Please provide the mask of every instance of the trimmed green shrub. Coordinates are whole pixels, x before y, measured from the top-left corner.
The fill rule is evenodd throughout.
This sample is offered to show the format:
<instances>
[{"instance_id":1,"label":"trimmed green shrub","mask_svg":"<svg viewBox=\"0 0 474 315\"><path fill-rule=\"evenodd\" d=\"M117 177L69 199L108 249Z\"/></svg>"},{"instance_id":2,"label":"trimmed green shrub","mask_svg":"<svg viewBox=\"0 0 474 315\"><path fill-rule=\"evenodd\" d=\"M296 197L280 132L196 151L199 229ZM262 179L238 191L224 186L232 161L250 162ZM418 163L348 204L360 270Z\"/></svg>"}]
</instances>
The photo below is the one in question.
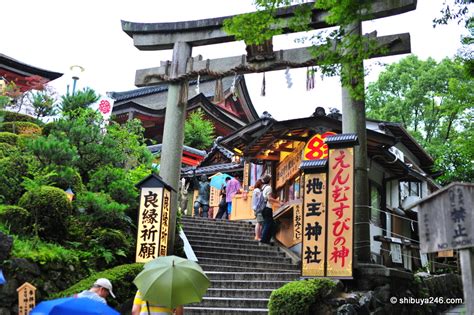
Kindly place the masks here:
<instances>
[{"instance_id":1,"label":"trimmed green shrub","mask_svg":"<svg viewBox=\"0 0 474 315\"><path fill-rule=\"evenodd\" d=\"M11 233L19 235L31 234L31 216L29 212L25 209L17 206L0 206L0 223L5 224L9 229Z\"/></svg>"},{"instance_id":2,"label":"trimmed green shrub","mask_svg":"<svg viewBox=\"0 0 474 315\"><path fill-rule=\"evenodd\" d=\"M30 122L24 122L20 121L18 122L9 122L0 124L0 131L7 132L9 132L17 134L34 134L41 135L42 131L41 132L41 127L34 123Z\"/></svg>"},{"instance_id":3,"label":"trimmed green shrub","mask_svg":"<svg viewBox=\"0 0 474 315\"><path fill-rule=\"evenodd\" d=\"M113 290L116 296L116 299L108 299L108 303L113 307L117 307L121 303L132 298L135 294L137 289L133 282L134 278L143 270L143 264L136 263L134 264L128 264L119 266L100 272L93 274L87 278L79 282L67 289L61 292L53 294L50 298L68 297L85 290L89 289L98 278L106 278L110 280L113 286Z\"/></svg>"},{"instance_id":4,"label":"trimmed green shrub","mask_svg":"<svg viewBox=\"0 0 474 315\"><path fill-rule=\"evenodd\" d=\"M16 112L6 111L4 110L0 110L0 116L3 116L4 119L3 122L21 122L19 121L25 122L29 122L37 124L41 124L41 121L31 116L24 114Z\"/></svg>"},{"instance_id":5,"label":"trimmed green shrub","mask_svg":"<svg viewBox=\"0 0 474 315\"><path fill-rule=\"evenodd\" d=\"M52 121L54 122L50 122L44 125L42 129L42 135L46 137L55 129L57 125L56 122Z\"/></svg>"},{"instance_id":6,"label":"trimmed green shrub","mask_svg":"<svg viewBox=\"0 0 474 315\"><path fill-rule=\"evenodd\" d=\"M19 200L18 205L28 210L31 214L35 230L38 236L45 240L60 242L64 241L67 236L67 218L72 212L72 206L65 192L59 188L48 186L41 186L39 189L26 192Z\"/></svg>"},{"instance_id":7,"label":"trimmed green shrub","mask_svg":"<svg viewBox=\"0 0 474 315\"><path fill-rule=\"evenodd\" d=\"M294 314L309 315L312 304L322 303L323 299L333 294L337 284L333 280L320 278L316 278L312 279L291 282L272 292L268 306L270 315L292 315Z\"/></svg>"},{"instance_id":8,"label":"trimmed green shrub","mask_svg":"<svg viewBox=\"0 0 474 315\"><path fill-rule=\"evenodd\" d=\"M18 139L18 135L15 134L10 132L0 132L0 143L6 143L15 146L17 143Z\"/></svg>"},{"instance_id":9,"label":"trimmed green shrub","mask_svg":"<svg viewBox=\"0 0 474 315\"><path fill-rule=\"evenodd\" d=\"M99 192L104 192L110 195L117 202L131 206L138 206L138 190L135 186L136 183L132 182L124 169L112 167L113 166L106 166L95 171L90 177L88 185L87 185L90 191Z\"/></svg>"},{"instance_id":10,"label":"trimmed green shrub","mask_svg":"<svg viewBox=\"0 0 474 315\"><path fill-rule=\"evenodd\" d=\"M76 195L75 207L83 213L87 214L92 215L98 218L102 218L102 214L106 216L112 216L116 213L124 216L124 210L128 207L112 200L110 196L104 193L100 193L84 192ZM108 224L102 221L101 226L108 225ZM117 221L110 226L113 228ZM105 216L105 221L108 221ZM111 218L114 221L112 217Z\"/></svg>"},{"instance_id":11,"label":"trimmed green shrub","mask_svg":"<svg viewBox=\"0 0 474 315\"><path fill-rule=\"evenodd\" d=\"M23 181L23 177L27 175L28 166L27 159L23 156L19 154L12 154L11 156L1 159L0 160L0 202L7 204L16 204L19 198L21 197L25 190L21 184Z\"/></svg>"},{"instance_id":12,"label":"trimmed green shrub","mask_svg":"<svg viewBox=\"0 0 474 315\"><path fill-rule=\"evenodd\" d=\"M84 191L85 189L84 185L83 185L81 176L74 168L70 167L62 167L58 166L51 169L57 174L50 178L53 184L52 185L59 188L66 190L70 187L74 193L74 194L78 194Z\"/></svg>"},{"instance_id":13,"label":"trimmed green shrub","mask_svg":"<svg viewBox=\"0 0 474 315\"><path fill-rule=\"evenodd\" d=\"M96 263L103 269L104 266L111 266L128 262L131 262L127 258L132 256L134 248L132 244L134 240L132 237L128 238L122 231L109 228L97 228L92 231L91 240L88 247L88 250L93 252L98 260Z\"/></svg>"},{"instance_id":14,"label":"trimmed green shrub","mask_svg":"<svg viewBox=\"0 0 474 315\"><path fill-rule=\"evenodd\" d=\"M17 151L16 147L10 144L6 143L0 142L0 159L7 157L11 155Z\"/></svg>"}]
</instances>

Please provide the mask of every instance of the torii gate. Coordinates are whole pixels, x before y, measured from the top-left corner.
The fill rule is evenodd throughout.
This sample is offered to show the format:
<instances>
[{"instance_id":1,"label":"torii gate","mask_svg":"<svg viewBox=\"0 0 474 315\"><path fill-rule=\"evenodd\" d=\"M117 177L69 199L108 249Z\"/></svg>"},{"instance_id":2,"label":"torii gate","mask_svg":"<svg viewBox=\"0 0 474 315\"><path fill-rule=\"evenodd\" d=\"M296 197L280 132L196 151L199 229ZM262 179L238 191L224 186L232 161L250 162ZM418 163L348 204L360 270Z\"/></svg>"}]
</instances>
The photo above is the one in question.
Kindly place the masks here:
<instances>
[{"instance_id":1,"label":"torii gate","mask_svg":"<svg viewBox=\"0 0 474 315\"><path fill-rule=\"evenodd\" d=\"M172 61L162 62L160 67L138 70L136 72L135 84L139 87L165 83L169 83L163 138L163 147L161 159L160 174L166 183L176 189L179 182L180 166L184 136L184 126L188 94L188 80L197 78L199 75L217 78L230 75L260 72L317 65L319 61L312 56L307 48L301 48L276 51L274 59L255 62L251 62L246 55L207 60L191 57L192 47L235 41L234 37L226 34L222 29L224 19L232 18L231 16L200 20L166 23L137 23L122 21L122 30L132 37L135 45L139 50L162 50L173 49ZM355 152L355 251L358 262L370 262L370 241L368 195L367 147L366 130L365 102L352 99L347 88L342 87L342 111L343 115L342 128L344 133L357 133L360 143ZM416 9L417 0L375 0L372 5L366 20L386 17L403 13ZM409 33L405 33L374 38L379 46L388 48L383 56L411 53ZM330 27L324 20L328 12L320 10L313 10L310 25L314 30ZM176 195L172 200L172 208L170 220L169 250L173 250L177 205ZM277 16L287 20L292 16L295 6L278 10ZM351 29L361 35L361 24ZM363 72L363 63L358 70ZM286 28L285 33L293 32ZM375 55L371 57L379 57L382 55Z\"/></svg>"}]
</instances>

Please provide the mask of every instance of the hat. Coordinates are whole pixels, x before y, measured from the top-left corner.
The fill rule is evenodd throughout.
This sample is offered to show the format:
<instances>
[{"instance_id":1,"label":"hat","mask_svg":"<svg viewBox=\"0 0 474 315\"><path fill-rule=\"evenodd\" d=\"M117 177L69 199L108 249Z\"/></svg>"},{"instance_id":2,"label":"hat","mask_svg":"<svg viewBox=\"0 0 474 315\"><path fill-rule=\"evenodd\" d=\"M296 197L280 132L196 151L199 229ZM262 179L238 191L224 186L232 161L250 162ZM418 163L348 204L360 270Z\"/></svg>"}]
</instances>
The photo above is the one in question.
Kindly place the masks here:
<instances>
[{"instance_id":1,"label":"hat","mask_svg":"<svg viewBox=\"0 0 474 315\"><path fill-rule=\"evenodd\" d=\"M95 281L94 286L99 286L104 288L107 289L112 297L115 298L115 296L112 290L112 285L110 281L108 279L104 278L100 278Z\"/></svg>"}]
</instances>

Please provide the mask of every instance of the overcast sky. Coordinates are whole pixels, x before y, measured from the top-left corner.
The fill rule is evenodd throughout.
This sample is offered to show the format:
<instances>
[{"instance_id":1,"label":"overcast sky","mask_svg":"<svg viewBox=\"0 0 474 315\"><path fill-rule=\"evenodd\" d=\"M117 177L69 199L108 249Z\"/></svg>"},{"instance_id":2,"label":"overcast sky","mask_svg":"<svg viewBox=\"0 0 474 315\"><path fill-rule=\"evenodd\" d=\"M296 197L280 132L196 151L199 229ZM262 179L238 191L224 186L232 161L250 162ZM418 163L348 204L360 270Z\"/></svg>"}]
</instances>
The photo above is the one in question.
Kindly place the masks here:
<instances>
[{"instance_id":1,"label":"overcast sky","mask_svg":"<svg viewBox=\"0 0 474 315\"><path fill-rule=\"evenodd\" d=\"M148 52L136 50L131 39L122 31L120 20L136 22L168 22L208 18L253 11L252 0L176 0L172 1L158 0L83 0L74 2L61 0L24 0L20 1L1 1L1 28L0 52L25 63L49 70L64 73L63 77L51 83L60 95L65 94L67 85L72 85L70 66L79 65L85 68L78 83L78 88L89 86L103 95L111 91L122 91L134 89L135 69L155 67L163 60L171 60L171 50ZM306 69L291 69L290 73L293 83L292 88L287 88L284 70L266 74L266 97L260 97L262 74L246 75L246 80L254 106L259 114L266 110L279 120L309 116L317 106L341 108L339 78L321 78L317 76L315 90L306 92ZM368 33L376 29L379 36L407 32L411 34L412 53L423 59L430 57L440 60L445 57L453 57L460 46L460 36L463 29L454 23L433 29L431 20L438 16L443 0L418 0L418 6L415 11L392 17L364 23L363 32ZM194 48L193 55L201 54L205 59L245 54L245 45L240 42ZM376 63L391 63L405 56L376 59L370 62L372 71L365 83L375 80L381 69ZM274 39L274 50L298 47L294 42L295 36L283 35Z\"/></svg>"}]
</instances>

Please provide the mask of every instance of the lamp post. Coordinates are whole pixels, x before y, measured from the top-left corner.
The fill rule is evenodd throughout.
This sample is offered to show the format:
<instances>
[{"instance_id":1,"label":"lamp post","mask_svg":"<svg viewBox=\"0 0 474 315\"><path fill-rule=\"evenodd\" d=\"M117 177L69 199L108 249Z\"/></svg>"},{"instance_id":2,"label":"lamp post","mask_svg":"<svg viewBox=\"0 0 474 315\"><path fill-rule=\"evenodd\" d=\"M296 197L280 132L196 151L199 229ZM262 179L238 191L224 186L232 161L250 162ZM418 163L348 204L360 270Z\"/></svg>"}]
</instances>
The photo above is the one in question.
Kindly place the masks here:
<instances>
[{"instance_id":1,"label":"lamp post","mask_svg":"<svg viewBox=\"0 0 474 315\"><path fill-rule=\"evenodd\" d=\"M71 73L72 71L73 86L72 91L72 95L76 94L75 93L76 85L78 79L79 81L79 75L85 70L82 66L76 65L74 65L70 67Z\"/></svg>"}]
</instances>

